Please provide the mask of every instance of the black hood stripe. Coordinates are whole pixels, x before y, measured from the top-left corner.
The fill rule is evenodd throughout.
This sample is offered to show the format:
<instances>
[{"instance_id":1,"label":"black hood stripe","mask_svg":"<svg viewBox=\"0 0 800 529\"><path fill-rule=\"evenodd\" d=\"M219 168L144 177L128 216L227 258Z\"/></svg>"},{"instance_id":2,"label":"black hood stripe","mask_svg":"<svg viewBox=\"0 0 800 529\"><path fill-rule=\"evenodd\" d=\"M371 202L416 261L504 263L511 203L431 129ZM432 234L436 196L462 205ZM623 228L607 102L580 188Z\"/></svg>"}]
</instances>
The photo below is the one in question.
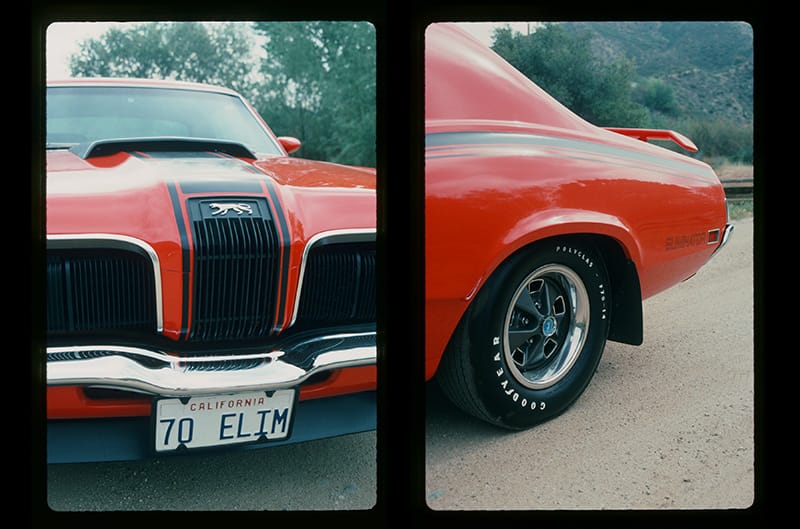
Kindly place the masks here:
<instances>
[{"instance_id":1,"label":"black hood stripe","mask_svg":"<svg viewBox=\"0 0 800 529\"><path fill-rule=\"evenodd\" d=\"M262 180L267 191L269 200L268 201L272 209L273 217L279 224L279 233L281 237L281 247L282 257L280 269L281 271L281 280L277 297L279 306L276 312L276 319L274 327L278 333L282 330L282 323L285 318L285 309L288 298L287 291L291 244L291 238L285 213L283 210L275 188L276 184L269 177Z\"/></svg>"},{"instance_id":2,"label":"black hood stripe","mask_svg":"<svg viewBox=\"0 0 800 529\"><path fill-rule=\"evenodd\" d=\"M177 183L171 182L167 186L172 204L177 228L179 233L182 252L182 292L181 315L181 323L180 334L183 338L188 335L189 299L190 286L189 277L189 272L191 264L191 256L189 246L189 241L188 226L185 225L182 203L181 205L180 195Z\"/></svg>"}]
</instances>

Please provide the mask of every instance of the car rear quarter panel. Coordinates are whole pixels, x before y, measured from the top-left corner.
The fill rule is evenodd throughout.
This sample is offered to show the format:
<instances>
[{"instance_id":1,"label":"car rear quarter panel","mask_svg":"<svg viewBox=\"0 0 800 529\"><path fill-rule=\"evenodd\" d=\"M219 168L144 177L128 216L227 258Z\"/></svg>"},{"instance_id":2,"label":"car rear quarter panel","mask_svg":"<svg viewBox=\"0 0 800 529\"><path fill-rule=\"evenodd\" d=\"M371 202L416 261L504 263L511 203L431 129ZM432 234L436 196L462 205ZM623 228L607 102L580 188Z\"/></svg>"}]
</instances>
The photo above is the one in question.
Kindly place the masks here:
<instances>
[{"instance_id":1,"label":"car rear quarter panel","mask_svg":"<svg viewBox=\"0 0 800 529\"><path fill-rule=\"evenodd\" d=\"M485 127L482 140L427 147L426 154L426 220L427 375L432 377L442 353L464 311L490 275L507 258L524 247L547 238L575 234L589 234L610 238L621 246L638 271L643 297L648 297L691 276L710 256L717 245L707 244L708 231L725 229L724 191L708 166L661 148L598 129L594 137L570 132L553 140L553 129L514 129L521 142L506 135L510 127ZM429 128L429 132L454 132L455 128L443 126Z\"/></svg>"}]
</instances>

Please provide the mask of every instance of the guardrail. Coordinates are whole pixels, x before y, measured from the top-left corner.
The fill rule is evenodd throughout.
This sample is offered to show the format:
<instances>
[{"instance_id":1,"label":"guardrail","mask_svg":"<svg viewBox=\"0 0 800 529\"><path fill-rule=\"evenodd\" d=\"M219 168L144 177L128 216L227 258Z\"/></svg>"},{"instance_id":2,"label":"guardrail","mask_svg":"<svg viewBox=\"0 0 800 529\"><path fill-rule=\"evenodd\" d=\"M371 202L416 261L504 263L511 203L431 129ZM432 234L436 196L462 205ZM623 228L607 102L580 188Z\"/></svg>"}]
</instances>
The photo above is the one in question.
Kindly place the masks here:
<instances>
[{"instance_id":1,"label":"guardrail","mask_svg":"<svg viewBox=\"0 0 800 529\"><path fill-rule=\"evenodd\" d=\"M731 178L721 180L726 196L730 200L749 200L753 198L753 177L747 177L745 178Z\"/></svg>"}]
</instances>

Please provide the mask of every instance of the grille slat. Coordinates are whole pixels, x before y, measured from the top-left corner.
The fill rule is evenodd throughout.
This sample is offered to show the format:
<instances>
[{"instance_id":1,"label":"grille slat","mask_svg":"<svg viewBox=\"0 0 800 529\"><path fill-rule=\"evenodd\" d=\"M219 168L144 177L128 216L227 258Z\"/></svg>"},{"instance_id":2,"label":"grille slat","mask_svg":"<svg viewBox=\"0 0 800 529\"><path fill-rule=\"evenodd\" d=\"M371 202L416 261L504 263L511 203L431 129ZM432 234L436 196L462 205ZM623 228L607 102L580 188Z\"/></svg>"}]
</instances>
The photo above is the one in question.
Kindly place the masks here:
<instances>
[{"instance_id":1,"label":"grille slat","mask_svg":"<svg viewBox=\"0 0 800 529\"><path fill-rule=\"evenodd\" d=\"M375 272L376 268L375 245L371 242L331 244L312 249L309 253L300 301L297 321L298 325L311 324L338 324L374 322L376 317L376 289Z\"/></svg>"},{"instance_id":2,"label":"grille slat","mask_svg":"<svg viewBox=\"0 0 800 529\"><path fill-rule=\"evenodd\" d=\"M156 315L152 269L147 259L136 253L118 250L58 250L47 253L47 328L49 333L60 333L117 330L141 330L154 331L156 326Z\"/></svg>"}]
</instances>

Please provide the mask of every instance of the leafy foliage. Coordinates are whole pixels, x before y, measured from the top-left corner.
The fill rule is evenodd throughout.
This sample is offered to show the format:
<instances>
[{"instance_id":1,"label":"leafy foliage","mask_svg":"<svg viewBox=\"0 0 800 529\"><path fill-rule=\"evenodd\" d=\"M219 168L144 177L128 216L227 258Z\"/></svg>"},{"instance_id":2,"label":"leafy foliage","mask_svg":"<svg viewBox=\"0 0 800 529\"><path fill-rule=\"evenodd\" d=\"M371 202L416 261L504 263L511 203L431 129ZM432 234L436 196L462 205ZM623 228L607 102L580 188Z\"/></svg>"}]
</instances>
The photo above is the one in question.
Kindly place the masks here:
<instances>
[{"instance_id":1,"label":"leafy foliage","mask_svg":"<svg viewBox=\"0 0 800 529\"><path fill-rule=\"evenodd\" d=\"M753 123L746 124L736 123L728 118L705 118L691 117L672 121L668 126L681 131L691 138L699 147L703 158L710 162L723 161L737 163L753 163Z\"/></svg>"},{"instance_id":2,"label":"leafy foliage","mask_svg":"<svg viewBox=\"0 0 800 529\"><path fill-rule=\"evenodd\" d=\"M618 22L605 21L601 22L565 22L560 24L568 31L576 33L591 32L592 47L596 56L605 61L626 57L636 65L637 76L646 79L657 79L667 84L674 93L679 112L685 115L701 115L714 119L721 117L739 122L748 122L753 120L753 63L754 59L753 28L745 22L682 21Z\"/></svg>"},{"instance_id":3,"label":"leafy foliage","mask_svg":"<svg viewBox=\"0 0 800 529\"><path fill-rule=\"evenodd\" d=\"M128 29L111 28L98 39L90 39L81 44L79 53L70 59L70 68L73 75L79 77L123 77L165 79L193 82L201 82L226 86L248 95L253 87L253 38L245 32L243 26L231 23L211 25L195 22L165 22L161 23L144 23Z\"/></svg>"},{"instance_id":4,"label":"leafy foliage","mask_svg":"<svg viewBox=\"0 0 800 529\"><path fill-rule=\"evenodd\" d=\"M637 84L633 92L634 98L640 103L652 111L668 115L677 115L679 111L675 98L674 91L670 85L662 80L655 78L649 78Z\"/></svg>"},{"instance_id":5,"label":"leafy foliage","mask_svg":"<svg viewBox=\"0 0 800 529\"><path fill-rule=\"evenodd\" d=\"M576 113L596 125L609 126L666 128L676 130L690 137L701 149L697 155L706 159L751 163L753 154L753 128L751 119L743 121L733 116L748 116L752 95L752 32L748 26L738 23L599 22L601 23L550 23L541 25L535 32L525 35L506 27L496 29L492 48L523 73ZM715 86L725 79L725 89ZM698 82L708 76L709 82ZM725 92L724 97L718 97L720 91ZM670 144L664 147L678 149Z\"/></svg>"},{"instance_id":6,"label":"leafy foliage","mask_svg":"<svg viewBox=\"0 0 800 529\"><path fill-rule=\"evenodd\" d=\"M585 32L576 34L568 33L559 24L548 23L526 36L507 27L499 28L494 33L493 49L524 74L574 112L590 122L603 126L623 126L634 127L643 126L647 119L647 111L632 99L631 90L635 73L632 62L622 59L605 65L594 57L591 47L591 33Z\"/></svg>"},{"instance_id":7,"label":"leafy foliage","mask_svg":"<svg viewBox=\"0 0 800 529\"><path fill-rule=\"evenodd\" d=\"M270 77L270 88L257 103L266 119L282 134L298 136L304 141L303 155L312 158L335 160L345 160L354 165L375 166L376 94L375 32L372 24L361 22L341 22L317 21L313 22L275 22L255 24L256 30L268 38L264 47L268 56L262 64L262 72Z\"/></svg>"}]
</instances>

